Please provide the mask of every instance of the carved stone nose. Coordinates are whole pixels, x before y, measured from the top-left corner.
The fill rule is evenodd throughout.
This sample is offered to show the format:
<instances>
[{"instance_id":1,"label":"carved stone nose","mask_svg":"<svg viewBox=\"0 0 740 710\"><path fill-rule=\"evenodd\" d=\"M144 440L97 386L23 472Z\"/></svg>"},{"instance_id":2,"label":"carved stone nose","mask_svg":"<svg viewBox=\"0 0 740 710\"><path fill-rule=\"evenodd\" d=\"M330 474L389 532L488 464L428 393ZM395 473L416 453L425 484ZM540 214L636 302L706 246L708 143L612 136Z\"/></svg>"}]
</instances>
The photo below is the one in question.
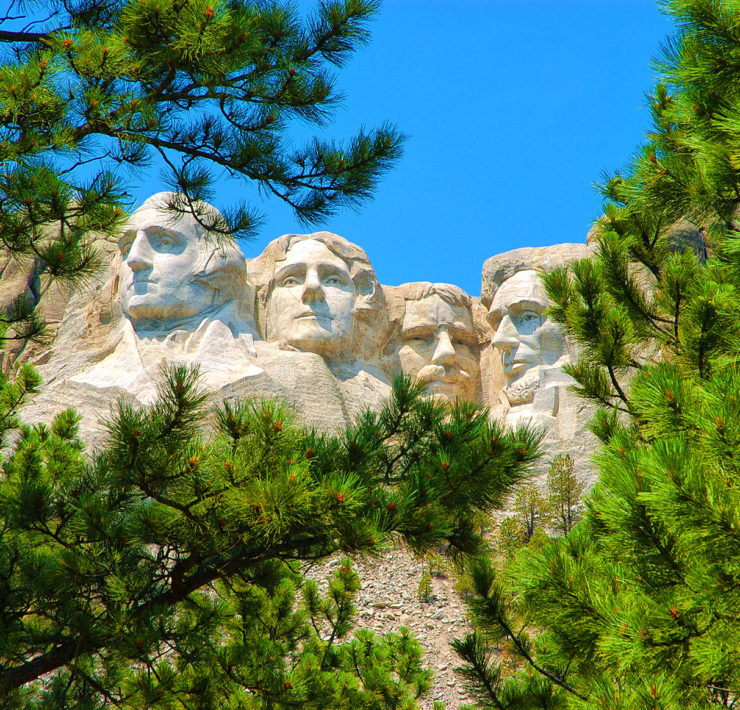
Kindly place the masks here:
<instances>
[{"instance_id":1,"label":"carved stone nose","mask_svg":"<svg viewBox=\"0 0 740 710\"><path fill-rule=\"evenodd\" d=\"M517 336L517 332L509 316L505 315L500 322L495 334L492 340L492 344L499 349L509 351L519 343Z\"/></svg>"},{"instance_id":2,"label":"carved stone nose","mask_svg":"<svg viewBox=\"0 0 740 710\"><path fill-rule=\"evenodd\" d=\"M323 293L319 276L315 269L309 269L306 274L302 295L302 300L307 303L314 302L323 298Z\"/></svg>"},{"instance_id":3,"label":"carved stone nose","mask_svg":"<svg viewBox=\"0 0 740 710\"><path fill-rule=\"evenodd\" d=\"M447 365L453 363L456 357L456 354L450 338L449 333L445 330L440 330L437 335L436 346L432 359L433 364Z\"/></svg>"},{"instance_id":4,"label":"carved stone nose","mask_svg":"<svg viewBox=\"0 0 740 710\"><path fill-rule=\"evenodd\" d=\"M151 248L145 234L138 233L133 242L125 259L126 264L134 271L152 267L152 261Z\"/></svg>"}]
</instances>

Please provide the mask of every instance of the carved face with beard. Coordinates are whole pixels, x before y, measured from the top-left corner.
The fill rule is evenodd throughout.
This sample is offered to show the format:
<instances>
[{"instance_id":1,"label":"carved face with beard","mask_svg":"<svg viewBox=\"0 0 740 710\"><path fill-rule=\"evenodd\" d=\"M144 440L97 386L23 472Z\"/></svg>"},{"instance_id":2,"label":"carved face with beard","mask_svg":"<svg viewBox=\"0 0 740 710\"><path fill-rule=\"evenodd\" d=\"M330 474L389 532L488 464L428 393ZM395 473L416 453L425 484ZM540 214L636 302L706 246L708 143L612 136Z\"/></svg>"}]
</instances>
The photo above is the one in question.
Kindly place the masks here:
<instances>
[{"instance_id":1,"label":"carved face with beard","mask_svg":"<svg viewBox=\"0 0 740 710\"><path fill-rule=\"evenodd\" d=\"M504 391L511 406L531 402L539 386L542 367L556 366L567 354L564 340L557 325L542 315L549 304L538 271L524 270L515 274L503 282L495 294L488 313L488 320L496 331L492 343L493 347L500 352L506 384Z\"/></svg>"}]
</instances>

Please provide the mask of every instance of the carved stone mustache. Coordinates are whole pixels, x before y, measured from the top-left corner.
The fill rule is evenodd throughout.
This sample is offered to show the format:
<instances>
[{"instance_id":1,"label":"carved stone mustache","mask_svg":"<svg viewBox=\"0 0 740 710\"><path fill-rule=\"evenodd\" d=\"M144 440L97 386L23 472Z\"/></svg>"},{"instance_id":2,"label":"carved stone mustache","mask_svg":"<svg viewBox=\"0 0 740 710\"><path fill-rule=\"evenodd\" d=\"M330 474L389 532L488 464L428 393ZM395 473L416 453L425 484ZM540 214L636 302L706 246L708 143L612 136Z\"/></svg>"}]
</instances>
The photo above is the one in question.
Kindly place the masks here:
<instances>
[{"instance_id":1,"label":"carved stone mustache","mask_svg":"<svg viewBox=\"0 0 740 710\"><path fill-rule=\"evenodd\" d=\"M424 383L435 381L443 381L459 383L466 383L472 380L471 376L466 372L457 367L449 368L439 365L432 364L423 366L416 375L417 379Z\"/></svg>"}]
</instances>

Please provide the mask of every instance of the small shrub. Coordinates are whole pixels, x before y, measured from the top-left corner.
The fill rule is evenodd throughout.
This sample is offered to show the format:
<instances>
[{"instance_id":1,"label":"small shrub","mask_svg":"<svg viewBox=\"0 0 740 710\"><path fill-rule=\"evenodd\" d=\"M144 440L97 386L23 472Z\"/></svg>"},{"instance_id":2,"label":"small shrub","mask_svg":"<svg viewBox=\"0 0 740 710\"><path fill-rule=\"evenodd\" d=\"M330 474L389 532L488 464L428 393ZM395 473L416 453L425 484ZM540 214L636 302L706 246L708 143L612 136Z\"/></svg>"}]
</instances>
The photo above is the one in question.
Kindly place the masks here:
<instances>
[{"instance_id":1,"label":"small shrub","mask_svg":"<svg viewBox=\"0 0 740 710\"><path fill-rule=\"evenodd\" d=\"M425 570L420 579L418 587L418 597L420 601L427 603L433 601L433 592L431 582L431 575L429 571Z\"/></svg>"}]
</instances>

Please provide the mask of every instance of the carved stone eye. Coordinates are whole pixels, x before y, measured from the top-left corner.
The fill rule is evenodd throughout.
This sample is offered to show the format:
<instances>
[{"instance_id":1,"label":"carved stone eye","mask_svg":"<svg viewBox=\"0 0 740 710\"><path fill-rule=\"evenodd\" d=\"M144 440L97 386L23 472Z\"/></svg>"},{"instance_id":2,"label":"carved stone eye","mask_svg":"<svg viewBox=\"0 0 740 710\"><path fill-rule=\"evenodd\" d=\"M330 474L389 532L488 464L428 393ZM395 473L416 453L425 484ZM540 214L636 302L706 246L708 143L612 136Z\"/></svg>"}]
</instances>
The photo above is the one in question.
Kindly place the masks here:
<instances>
[{"instance_id":1,"label":"carved stone eye","mask_svg":"<svg viewBox=\"0 0 740 710\"><path fill-rule=\"evenodd\" d=\"M336 276L328 276L324 282L326 285L333 286L340 286L344 284L340 277Z\"/></svg>"},{"instance_id":2,"label":"carved stone eye","mask_svg":"<svg viewBox=\"0 0 740 710\"><path fill-rule=\"evenodd\" d=\"M299 285L299 281L296 277L292 276L288 276L282 280L281 285L285 287L290 287Z\"/></svg>"},{"instance_id":3,"label":"carved stone eye","mask_svg":"<svg viewBox=\"0 0 740 710\"><path fill-rule=\"evenodd\" d=\"M168 250L177 245L177 240L170 234L159 231L154 231L149 233L148 238L152 247L157 250Z\"/></svg>"}]
</instances>

